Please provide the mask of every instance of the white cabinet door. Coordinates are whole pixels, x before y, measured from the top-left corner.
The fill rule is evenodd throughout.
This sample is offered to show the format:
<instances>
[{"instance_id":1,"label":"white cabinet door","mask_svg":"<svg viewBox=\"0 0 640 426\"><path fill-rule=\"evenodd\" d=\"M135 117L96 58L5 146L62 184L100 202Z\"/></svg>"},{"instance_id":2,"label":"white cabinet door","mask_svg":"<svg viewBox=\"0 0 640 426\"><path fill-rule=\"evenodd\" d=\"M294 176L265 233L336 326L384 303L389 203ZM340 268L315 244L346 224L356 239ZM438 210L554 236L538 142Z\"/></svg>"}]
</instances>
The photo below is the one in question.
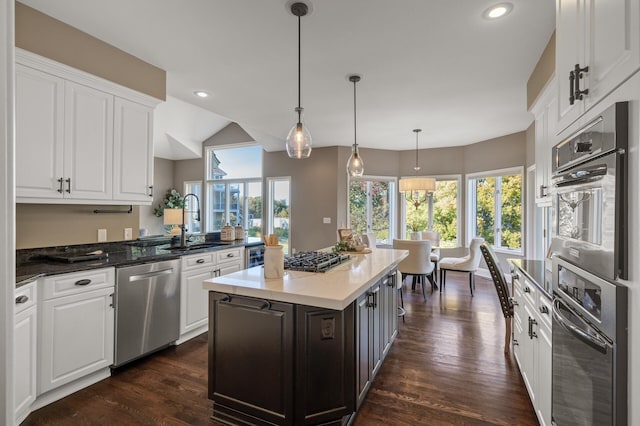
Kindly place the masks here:
<instances>
[{"instance_id":1,"label":"white cabinet door","mask_svg":"<svg viewBox=\"0 0 640 426\"><path fill-rule=\"evenodd\" d=\"M115 102L114 135L114 199L124 201L151 203L152 199L153 173L153 110L146 106L124 99L116 97Z\"/></svg>"},{"instance_id":2,"label":"white cabinet door","mask_svg":"<svg viewBox=\"0 0 640 426\"><path fill-rule=\"evenodd\" d=\"M540 423L543 426L551 426L551 413L552 401L551 397L552 387L552 370L551 366L552 360L552 342L551 329L543 325L541 325L537 333L537 353L536 359L537 363L536 368L537 381L536 385L536 413Z\"/></svg>"},{"instance_id":3,"label":"white cabinet door","mask_svg":"<svg viewBox=\"0 0 640 426\"><path fill-rule=\"evenodd\" d=\"M532 109L535 115L535 153L536 175L536 204L551 206L550 190L552 169L552 148L556 141L555 137L556 123L557 99L555 81L553 78L548 86L540 95L539 99L536 104Z\"/></svg>"},{"instance_id":4,"label":"white cabinet door","mask_svg":"<svg viewBox=\"0 0 640 426\"><path fill-rule=\"evenodd\" d=\"M239 271L243 269L243 265L241 261L237 262L232 262L221 264L217 266L217 270L219 271L218 276L226 275L235 272Z\"/></svg>"},{"instance_id":5,"label":"white cabinet door","mask_svg":"<svg viewBox=\"0 0 640 426\"><path fill-rule=\"evenodd\" d=\"M64 106L64 80L49 74L16 63L16 197L62 198L61 185L63 177Z\"/></svg>"},{"instance_id":6,"label":"white cabinet door","mask_svg":"<svg viewBox=\"0 0 640 426\"><path fill-rule=\"evenodd\" d=\"M208 321L208 291L203 288L203 281L215 277L215 272L211 269L197 270L182 274L181 295L181 330L180 334L182 335L203 326L206 326Z\"/></svg>"},{"instance_id":7,"label":"white cabinet door","mask_svg":"<svg viewBox=\"0 0 640 426\"><path fill-rule=\"evenodd\" d=\"M113 363L114 349L114 309L112 305L112 296L114 289L112 287L43 301L41 305L39 328L39 342L40 354L38 366L38 393L40 394L109 366Z\"/></svg>"},{"instance_id":8,"label":"white cabinet door","mask_svg":"<svg viewBox=\"0 0 640 426\"><path fill-rule=\"evenodd\" d=\"M585 107L589 108L609 93L630 76L640 67L640 3L636 0L585 0L586 31L588 35L585 62L590 67L589 72L585 74L585 85L589 90L589 94L585 98Z\"/></svg>"},{"instance_id":9,"label":"white cabinet door","mask_svg":"<svg viewBox=\"0 0 640 426\"><path fill-rule=\"evenodd\" d=\"M36 374L37 344L37 309L35 305L15 315L14 330L14 343L13 347L14 361L14 410L16 422L20 423L23 418L29 413L30 406L36 400Z\"/></svg>"},{"instance_id":10,"label":"white cabinet door","mask_svg":"<svg viewBox=\"0 0 640 426\"><path fill-rule=\"evenodd\" d=\"M558 132L563 130L622 83L640 68L640 3L636 0L556 0L556 77L558 81ZM572 88L569 76L577 64L580 69L588 66L588 70L575 75L576 83L580 90L589 90L582 99L576 98L571 106L570 97L577 87Z\"/></svg>"},{"instance_id":11,"label":"white cabinet door","mask_svg":"<svg viewBox=\"0 0 640 426\"><path fill-rule=\"evenodd\" d=\"M584 0L556 0L556 73L558 93L558 121L563 129L578 118L583 111L583 102L575 100L571 104L570 99L573 94L573 88L569 76L576 64L584 65L584 45L585 30L584 25ZM585 87L582 79L580 86Z\"/></svg>"},{"instance_id":12,"label":"white cabinet door","mask_svg":"<svg viewBox=\"0 0 640 426\"><path fill-rule=\"evenodd\" d=\"M65 198L93 200L107 200L112 198L113 168L113 95L82 85L67 81L65 85L65 145L64 154Z\"/></svg>"}]
</instances>

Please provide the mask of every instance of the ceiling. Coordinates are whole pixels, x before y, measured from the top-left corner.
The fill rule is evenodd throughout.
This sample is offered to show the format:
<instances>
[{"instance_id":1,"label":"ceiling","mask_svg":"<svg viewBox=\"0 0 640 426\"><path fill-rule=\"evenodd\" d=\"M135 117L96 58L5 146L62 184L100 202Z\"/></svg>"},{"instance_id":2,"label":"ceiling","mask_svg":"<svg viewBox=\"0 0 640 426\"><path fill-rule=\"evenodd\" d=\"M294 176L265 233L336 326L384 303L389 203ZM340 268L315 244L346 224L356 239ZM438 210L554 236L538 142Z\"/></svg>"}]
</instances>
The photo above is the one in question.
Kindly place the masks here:
<instances>
[{"instance_id":1,"label":"ceiling","mask_svg":"<svg viewBox=\"0 0 640 426\"><path fill-rule=\"evenodd\" d=\"M312 11L302 19L302 104L315 147L353 144L353 86L347 76L359 73L363 78L357 85L358 143L363 147L396 150L415 148L414 128L421 127L420 148L428 148L464 145L525 130L534 119L526 110L526 83L555 27L555 0L509 0L514 6L510 14L493 22L482 17L483 11L500 0L310 0ZM27 4L167 71L167 91L170 103L183 101L209 111L198 118L212 123L182 124L182 130L164 130L168 137L187 140L184 156L196 144L231 121L235 121L268 150L284 150L283 141L295 120L294 108L297 104L297 18L288 11L287 0L109 0L20 0ZM192 93L203 89L212 95L202 100ZM195 126L199 131L188 133Z\"/></svg>"}]
</instances>

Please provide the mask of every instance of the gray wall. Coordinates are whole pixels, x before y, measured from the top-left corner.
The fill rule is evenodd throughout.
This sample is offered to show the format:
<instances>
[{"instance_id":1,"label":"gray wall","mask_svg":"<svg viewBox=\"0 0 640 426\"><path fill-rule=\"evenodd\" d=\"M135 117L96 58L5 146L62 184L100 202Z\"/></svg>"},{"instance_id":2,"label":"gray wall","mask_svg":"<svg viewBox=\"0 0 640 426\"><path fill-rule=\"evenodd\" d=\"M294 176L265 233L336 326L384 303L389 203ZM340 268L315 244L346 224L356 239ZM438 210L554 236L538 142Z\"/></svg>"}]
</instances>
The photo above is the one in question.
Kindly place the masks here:
<instances>
[{"instance_id":1,"label":"gray wall","mask_svg":"<svg viewBox=\"0 0 640 426\"><path fill-rule=\"evenodd\" d=\"M264 152L263 163L264 187L266 192L267 177L291 177L291 247L297 250L310 250L333 245L336 240L336 230L343 224L347 224L347 185L346 164L351 152L350 147L314 148L309 159L301 160L289 159L285 151L273 152ZM526 165L529 136L525 131L466 146L419 150L419 164L423 175L438 175L461 174L463 179L462 196L462 224L461 236L465 236L464 179L466 174ZM360 150L364 161L366 176L410 176L414 174L415 150L401 151L365 149ZM174 186L181 189L185 180L202 180L204 167L203 159L176 161L174 169ZM234 123L204 142L209 145L247 142L248 135ZM323 224L323 217L331 217L331 224Z\"/></svg>"},{"instance_id":2,"label":"gray wall","mask_svg":"<svg viewBox=\"0 0 640 426\"><path fill-rule=\"evenodd\" d=\"M168 189L174 188L174 161L155 157L154 160L154 192L153 201L151 206L140 206L140 215L139 220L140 228L147 230L148 235L160 235L164 233L163 217L156 217L153 212L156 207L161 204L164 197Z\"/></svg>"}]
</instances>

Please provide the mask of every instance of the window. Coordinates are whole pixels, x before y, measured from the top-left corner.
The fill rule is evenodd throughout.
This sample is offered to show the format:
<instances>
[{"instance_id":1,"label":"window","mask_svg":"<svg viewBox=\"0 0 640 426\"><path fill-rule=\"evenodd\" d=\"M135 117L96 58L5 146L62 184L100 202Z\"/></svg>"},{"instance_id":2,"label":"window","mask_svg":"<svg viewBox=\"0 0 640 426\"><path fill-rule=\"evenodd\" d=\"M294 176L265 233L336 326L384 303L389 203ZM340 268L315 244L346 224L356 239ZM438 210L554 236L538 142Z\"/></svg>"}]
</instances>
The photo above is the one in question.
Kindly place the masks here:
<instances>
[{"instance_id":1,"label":"window","mask_svg":"<svg viewBox=\"0 0 640 426\"><path fill-rule=\"evenodd\" d=\"M262 236L262 148L258 146L221 149L217 147L207 147L205 152L206 158L206 228L207 232L220 230L227 223L234 225L239 224L248 231L248 235L258 237Z\"/></svg>"},{"instance_id":2,"label":"window","mask_svg":"<svg viewBox=\"0 0 640 426\"><path fill-rule=\"evenodd\" d=\"M354 234L362 234L366 232L375 232L377 244L392 244L392 240L395 236L394 217L396 193L396 183L395 178L376 178L367 177L363 178L350 178L349 185L349 225L352 229Z\"/></svg>"},{"instance_id":3,"label":"window","mask_svg":"<svg viewBox=\"0 0 640 426\"><path fill-rule=\"evenodd\" d=\"M291 198L290 193L290 177L278 177L276 178L268 178L268 233L277 235L279 244L283 246L284 253L288 254L290 245L289 234L291 216L290 215Z\"/></svg>"},{"instance_id":4,"label":"window","mask_svg":"<svg viewBox=\"0 0 640 426\"><path fill-rule=\"evenodd\" d=\"M202 232L202 222L203 218L202 211L202 181L184 181L184 190L185 198L187 194L195 194L200 202L199 204L194 197L187 197L185 201L185 226L188 233L198 233ZM200 212L200 219L196 221L198 209Z\"/></svg>"},{"instance_id":5,"label":"window","mask_svg":"<svg viewBox=\"0 0 640 426\"><path fill-rule=\"evenodd\" d=\"M522 248L522 180L523 172L522 168L518 168L492 172L468 175L469 213L469 225L470 235L481 237L497 249L511 250L521 252Z\"/></svg>"},{"instance_id":6,"label":"window","mask_svg":"<svg viewBox=\"0 0 640 426\"><path fill-rule=\"evenodd\" d=\"M440 247L450 248L459 246L460 214L460 185L461 175L436 177L436 190L431 194L416 208L411 198L404 198L404 206L405 232L403 237L408 239L412 230L423 231L431 229L440 233Z\"/></svg>"}]
</instances>

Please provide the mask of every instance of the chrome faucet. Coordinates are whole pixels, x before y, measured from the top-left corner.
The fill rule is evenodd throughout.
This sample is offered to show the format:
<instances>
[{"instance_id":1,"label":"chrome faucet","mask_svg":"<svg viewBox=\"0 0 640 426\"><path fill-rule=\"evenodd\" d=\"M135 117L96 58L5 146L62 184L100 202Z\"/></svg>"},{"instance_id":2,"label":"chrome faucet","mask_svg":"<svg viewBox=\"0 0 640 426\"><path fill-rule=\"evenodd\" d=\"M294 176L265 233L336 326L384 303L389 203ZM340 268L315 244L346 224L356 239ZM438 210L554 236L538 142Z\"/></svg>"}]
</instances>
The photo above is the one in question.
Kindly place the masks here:
<instances>
[{"instance_id":1,"label":"chrome faucet","mask_svg":"<svg viewBox=\"0 0 640 426\"><path fill-rule=\"evenodd\" d=\"M198 196L192 193L188 193L183 197L182 218L181 231L180 248L186 248L186 240L185 223L184 219L185 217L185 213L186 201L189 196L195 197L197 203L197 207L195 220L200 222L200 204Z\"/></svg>"}]
</instances>

